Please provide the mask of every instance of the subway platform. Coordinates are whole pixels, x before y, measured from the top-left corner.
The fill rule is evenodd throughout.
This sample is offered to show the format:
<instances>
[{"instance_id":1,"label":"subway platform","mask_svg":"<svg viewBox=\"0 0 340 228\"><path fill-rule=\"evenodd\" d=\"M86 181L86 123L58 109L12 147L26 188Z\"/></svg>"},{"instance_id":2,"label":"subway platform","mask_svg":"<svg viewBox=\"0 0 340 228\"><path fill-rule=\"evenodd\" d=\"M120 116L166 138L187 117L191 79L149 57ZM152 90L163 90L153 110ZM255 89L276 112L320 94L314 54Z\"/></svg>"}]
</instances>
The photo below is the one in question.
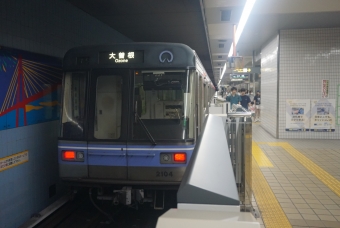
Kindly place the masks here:
<instances>
[{"instance_id":1,"label":"subway platform","mask_svg":"<svg viewBox=\"0 0 340 228\"><path fill-rule=\"evenodd\" d=\"M329 140L275 139L259 125L262 123L253 123L252 148L253 157L252 161L253 181L253 206L260 212L261 218L257 219L261 222L261 227L271 228L276 227L282 228L285 227L340 227L340 140Z\"/></svg>"}]
</instances>

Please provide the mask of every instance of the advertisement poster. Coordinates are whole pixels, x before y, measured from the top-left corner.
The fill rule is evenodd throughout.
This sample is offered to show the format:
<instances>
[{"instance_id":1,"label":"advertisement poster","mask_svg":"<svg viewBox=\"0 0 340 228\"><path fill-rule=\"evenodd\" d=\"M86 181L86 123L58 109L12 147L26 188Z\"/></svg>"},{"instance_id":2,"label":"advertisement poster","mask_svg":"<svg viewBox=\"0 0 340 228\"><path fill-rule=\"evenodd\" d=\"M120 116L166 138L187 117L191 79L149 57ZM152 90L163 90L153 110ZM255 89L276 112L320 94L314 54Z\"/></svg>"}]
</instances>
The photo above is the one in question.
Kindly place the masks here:
<instances>
[{"instance_id":1,"label":"advertisement poster","mask_svg":"<svg viewBox=\"0 0 340 228\"><path fill-rule=\"evenodd\" d=\"M311 131L318 132L334 132L335 130L335 99L312 99L311 102Z\"/></svg>"},{"instance_id":2,"label":"advertisement poster","mask_svg":"<svg viewBox=\"0 0 340 228\"><path fill-rule=\"evenodd\" d=\"M310 99L287 99L286 102L286 131L309 131L310 126L309 125L310 121L309 117L310 111Z\"/></svg>"},{"instance_id":3,"label":"advertisement poster","mask_svg":"<svg viewBox=\"0 0 340 228\"><path fill-rule=\"evenodd\" d=\"M322 98L328 98L329 86L329 80L322 80Z\"/></svg>"}]
</instances>

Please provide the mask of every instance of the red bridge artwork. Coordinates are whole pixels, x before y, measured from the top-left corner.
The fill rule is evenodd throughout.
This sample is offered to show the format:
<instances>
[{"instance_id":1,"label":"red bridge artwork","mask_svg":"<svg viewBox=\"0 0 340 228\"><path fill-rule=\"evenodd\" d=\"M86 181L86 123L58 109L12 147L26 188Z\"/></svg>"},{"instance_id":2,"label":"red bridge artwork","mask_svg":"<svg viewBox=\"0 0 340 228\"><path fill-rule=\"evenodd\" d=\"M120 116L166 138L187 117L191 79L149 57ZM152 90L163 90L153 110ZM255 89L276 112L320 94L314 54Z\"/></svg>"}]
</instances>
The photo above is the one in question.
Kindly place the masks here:
<instances>
[{"instance_id":1,"label":"red bridge artwork","mask_svg":"<svg viewBox=\"0 0 340 228\"><path fill-rule=\"evenodd\" d=\"M61 68L38 61L34 61L23 58L21 54L15 56L8 51L4 52L0 48L0 57L1 63L0 77L1 89L6 89L5 84L1 82L7 78L11 77L7 86L7 93L3 95L3 99L0 94L0 106L3 100L0 112L0 118L15 110L15 127L19 127L20 110L23 110L23 123L25 127L27 124L27 112L43 109L44 108L58 105L58 99L52 100L44 99L44 102L40 102L39 105L32 105L31 103L40 99L56 91L60 85L61 81ZM45 56L38 55L41 59ZM9 72L11 67L12 65L12 72ZM50 56L45 58L51 58Z\"/></svg>"}]
</instances>

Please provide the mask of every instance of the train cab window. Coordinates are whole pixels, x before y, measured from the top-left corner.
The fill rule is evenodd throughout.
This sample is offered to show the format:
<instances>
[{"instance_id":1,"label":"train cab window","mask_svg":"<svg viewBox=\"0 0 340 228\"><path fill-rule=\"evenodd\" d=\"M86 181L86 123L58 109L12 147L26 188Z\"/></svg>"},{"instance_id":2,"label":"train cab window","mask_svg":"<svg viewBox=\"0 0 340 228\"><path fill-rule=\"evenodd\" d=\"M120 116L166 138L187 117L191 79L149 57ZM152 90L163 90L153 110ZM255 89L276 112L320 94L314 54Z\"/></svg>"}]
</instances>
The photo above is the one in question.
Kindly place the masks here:
<instances>
[{"instance_id":1,"label":"train cab window","mask_svg":"<svg viewBox=\"0 0 340 228\"><path fill-rule=\"evenodd\" d=\"M62 120L61 137L78 139L83 137L84 128L85 110L85 94L87 73L66 73L64 81L63 104Z\"/></svg>"},{"instance_id":2,"label":"train cab window","mask_svg":"<svg viewBox=\"0 0 340 228\"><path fill-rule=\"evenodd\" d=\"M141 71L141 73L135 74L135 89L134 104L136 113L142 122L155 140L180 140L193 139L193 128L188 126L193 124L192 110L193 102L191 99L192 93L191 85L193 84L191 81L193 77L187 70L170 70L168 71ZM133 132L133 139L147 139L147 135L140 122L135 120Z\"/></svg>"},{"instance_id":3,"label":"train cab window","mask_svg":"<svg viewBox=\"0 0 340 228\"><path fill-rule=\"evenodd\" d=\"M121 133L122 99L122 76L113 76L99 76L97 80L96 91L96 102L95 113L94 134L95 139L116 139L120 138Z\"/></svg>"}]
</instances>

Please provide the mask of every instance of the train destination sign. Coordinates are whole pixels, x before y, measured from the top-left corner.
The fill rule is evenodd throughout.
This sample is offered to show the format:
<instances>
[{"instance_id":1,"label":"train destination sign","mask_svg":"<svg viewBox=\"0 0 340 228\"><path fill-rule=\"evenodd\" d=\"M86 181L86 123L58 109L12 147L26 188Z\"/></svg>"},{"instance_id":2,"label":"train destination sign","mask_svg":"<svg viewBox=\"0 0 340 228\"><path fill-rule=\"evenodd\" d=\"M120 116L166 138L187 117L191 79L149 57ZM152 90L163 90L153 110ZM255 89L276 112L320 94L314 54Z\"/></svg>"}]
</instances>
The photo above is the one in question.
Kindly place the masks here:
<instances>
[{"instance_id":1,"label":"train destination sign","mask_svg":"<svg viewBox=\"0 0 340 228\"><path fill-rule=\"evenodd\" d=\"M144 52L142 51L121 51L117 52L105 52L99 53L99 63L119 64L138 63L143 63L144 61Z\"/></svg>"}]
</instances>

